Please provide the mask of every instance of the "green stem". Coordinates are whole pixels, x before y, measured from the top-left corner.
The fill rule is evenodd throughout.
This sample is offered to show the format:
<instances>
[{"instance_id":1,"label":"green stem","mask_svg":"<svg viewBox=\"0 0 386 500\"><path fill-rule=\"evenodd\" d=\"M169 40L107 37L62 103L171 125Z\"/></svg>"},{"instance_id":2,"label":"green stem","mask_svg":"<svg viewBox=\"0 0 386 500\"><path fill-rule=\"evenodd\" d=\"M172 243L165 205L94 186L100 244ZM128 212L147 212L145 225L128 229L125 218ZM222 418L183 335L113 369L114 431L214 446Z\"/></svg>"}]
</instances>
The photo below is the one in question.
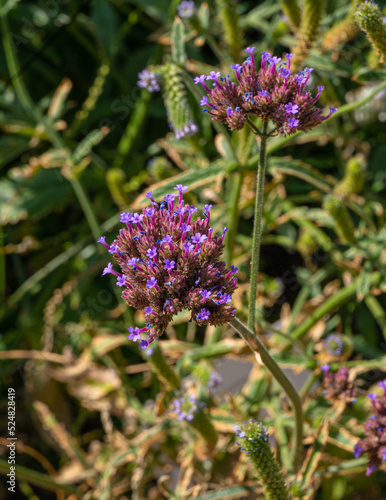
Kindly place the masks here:
<instances>
[{"instance_id":1,"label":"green stem","mask_svg":"<svg viewBox=\"0 0 386 500\"><path fill-rule=\"evenodd\" d=\"M372 295L370 295L364 299L366 305L372 314L374 318L377 322L386 341L386 315L385 311L377 299L377 298Z\"/></svg>"},{"instance_id":2,"label":"green stem","mask_svg":"<svg viewBox=\"0 0 386 500\"><path fill-rule=\"evenodd\" d=\"M227 266L229 267L232 261L233 254L239 219L239 208L238 208L244 176L244 172L241 171L230 177L231 182L234 181L232 188L230 208L230 214L229 231L228 242L226 248L226 258Z\"/></svg>"},{"instance_id":3,"label":"green stem","mask_svg":"<svg viewBox=\"0 0 386 500\"><path fill-rule=\"evenodd\" d=\"M264 184L266 160L267 131L268 123L264 121L263 130L261 137L260 152L260 157L257 169L257 178L255 203L254 222L252 245L251 283L248 322L248 329L255 331L257 283L258 278L261 240L261 228L264 193Z\"/></svg>"},{"instance_id":4,"label":"green stem","mask_svg":"<svg viewBox=\"0 0 386 500\"><path fill-rule=\"evenodd\" d=\"M78 495L78 491L76 487L66 484L61 484L57 482L49 476L33 470L27 468L20 465L16 465L16 479L25 481L32 484L45 489L58 492L61 491L69 494L73 494ZM10 467L8 463L4 460L0 460L0 473L5 475L10 472Z\"/></svg>"},{"instance_id":5,"label":"green stem","mask_svg":"<svg viewBox=\"0 0 386 500\"><path fill-rule=\"evenodd\" d=\"M45 129L47 135L54 146L59 149L67 149L62 139L53 127L49 120L43 116L39 109L35 106L20 75L20 70L18 62L10 36L10 29L7 16L4 11L0 11L0 19L3 45L11 80L18 98L22 106L27 113L37 124L42 123ZM81 206L84 212L94 238L96 239L101 235L98 224L90 202L83 188L77 179L72 178L70 181ZM4 7L4 0L0 0L0 7Z\"/></svg>"},{"instance_id":6,"label":"green stem","mask_svg":"<svg viewBox=\"0 0 386 500\"><path fill-rule=\"evenodd\" d=\"M235 330L247 343L252 350L260 355L262 361L266 367L271 373L286 393L293 405L295 417L294 446L293 449L293 466L295 473L299 468L303 453L303 416L302 403L298 393L288 378L274 359L273 359L264 345L253 331L245 326L238 318L235 318L229 322Z\"/></svg>"}]
</instances>

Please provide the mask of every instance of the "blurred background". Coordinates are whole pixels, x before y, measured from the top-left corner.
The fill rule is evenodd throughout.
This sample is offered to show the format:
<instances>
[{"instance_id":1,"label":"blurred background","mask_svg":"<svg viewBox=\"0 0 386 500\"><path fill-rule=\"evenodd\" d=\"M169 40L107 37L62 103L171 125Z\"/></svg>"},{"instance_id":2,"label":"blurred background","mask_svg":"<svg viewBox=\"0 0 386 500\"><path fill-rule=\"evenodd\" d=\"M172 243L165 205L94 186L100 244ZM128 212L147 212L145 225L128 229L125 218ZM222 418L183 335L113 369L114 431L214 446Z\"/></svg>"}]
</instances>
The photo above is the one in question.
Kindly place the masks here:
<instances>
[{"instance_id":1,"label":"blurred background","mask_svg":"<svg viewBox=\"0 0 386 500\"><path fill-rule=\"evenodd\" d=\"M364 32L354 22L355 1L327 0L322 7L313 37L305 29L291 1L196 1L193 16L184 18L184 53L177 67L178 94L199 132L176 140L174 117L165 107L171 97L167 90L152 93L137 85L139 71L149 66L157 69L171 63L171 30L179 2L118 0L1 0L0 97L0 298L1 474L6 474L6 393L9 386L16 390L17 463L19 470L16 497L7 491L5 481L0 484L0 498L54 499L79 498L161 499L166 498L260 498L257 484L234 444L232 429L235 419L254 417L263 408L268 424L279 430L276 443L286 444L288 421L278 421L281 393L261 367L247 364L253 360L241 339L229 328L195 327L186 315L179 316L160 341L166 361L177 368L186 392L193 390L206 404L220 439L216 453L197 448L193 432L176 424L170 406L171 392L153 370L150 360L127 340L127 327L144 323L143 315L125 305L113 280L100 274L110 259L96 239L103 235L111 242L119 229L119 212L145 207L144 194L151 188L158 199L179 183L189 186L187 202L214 205L210 218L217 233L228 226L226 261L239 267L239 287L233 300L241 319L246 318L255 177L258 145L247 130L235 134L213 124L199 106L200 89L191 84L194 77L215 69L227 73L230 63L242 63L247 45L279 55L297 49L298 67L314 67L309 90L315 94L317 85L325 86L319 106L334 106L343 112L307 134L274 138L269 142L259 302L262 329L273 332L271 326L299 339L298 350L288 349L288 341L278 334L267 337L278 360L307 379L303 397L310 397L308 424L316 430L322 417L312 407L319 381L318 363L329 360L323 341L330 334L339 333L348 347L335 361L352 363L365 390L382 377L386 348L385 279L386 105L385 67ZM386 499L386 473L364 477L365 460L341 469L339 463L348 463L367 411L365 402L347 417L351 424L338 424L320 459L324 473L307 478L312 499ZM208 379L216 367L225 380L214 397L207 392ZM310 39L310 47L299 49L302 36ZM331 194L339 207L336 211L325 199ZM205 496L211 490L222 491L216 496Z\"/></svg>"}]
</instances>

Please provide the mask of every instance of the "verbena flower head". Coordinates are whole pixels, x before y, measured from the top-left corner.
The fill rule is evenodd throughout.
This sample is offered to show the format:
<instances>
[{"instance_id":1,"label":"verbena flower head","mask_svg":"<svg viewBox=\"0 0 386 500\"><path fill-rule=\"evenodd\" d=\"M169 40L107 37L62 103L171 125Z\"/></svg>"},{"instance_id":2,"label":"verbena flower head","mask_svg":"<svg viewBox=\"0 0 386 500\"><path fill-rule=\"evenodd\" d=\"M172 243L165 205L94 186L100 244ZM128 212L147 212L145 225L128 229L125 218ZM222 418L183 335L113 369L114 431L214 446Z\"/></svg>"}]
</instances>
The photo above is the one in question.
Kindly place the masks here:
<instances>
[{"instance_id":1,"label":"verbena flower head","mask_svg":"<svg viewBox=\"0 0 386 500\"><path fill-rule=\"evenodd\" d=\"M328 354L332 355L333 356L339 356L342 354L344 346L343 340L339 335L335 334L331 334L326 338L324 342L324 346Z\"/></svg>"},{"instance_id":2,"label":"verbena flower head","mask_svg":"<svg viewBox=\"0 0 386 500\"><path fill-rule=\"evenodd\" d=\"M213 235L213 230L210 226L210 211L206 210L203 215L195 218L198 208L184 203L183 194L187 186L178 185L175 189L177 193L167 195L159 205L154 201L151 190L146 195L152 202L152 206L143 209L141 213L121 213L120 221L125 224L110 247L104 237L97 239L110 251L114 246L113 260L120 268L119 272L114 270L110 262L102 273L117 275L117 285L123 288L122 296L129 306L144 311L147 326L140 330L136 329L134 337L131 329L129 338L134 341L139 340L138 333L146 333L148 338L139 344L144 348L161 335L174 316L184 309L191 311L192 318L200 325L223 325L235 317L236 310L231 303L232 295L237 286L236 268L226 269L226 264L221 259L224 246L223 242L227 228L223 228L223 235Z\"/></svg>"},{"instance_id":3,"label":"verbena flower head","mask_svg":"<svg viewBox=\"0 0 386 500\"><path fill-rule=\"evenodd\" d=\"M238 439L237 444L241 446L241 451L245 451L253 464L257 475L265 490L263 497L278 500L286 500L288 497L288 492L284 482L284 478L271 450L269 443L269 435L268 430L263 427L263 425L251 419L247 422L241 425L237 425L233 428Z\"/></svg>"},{"instance_id":4,"label":"verbena flower head","mask_svg":"<svg viewBox=\"0 0 386 500\"><path fill-rule=\"evenodd\" d=\"M349 380L349 371L347 367L340 367L337 373L331 372L329 364L321 366L321 368L324 373L324 394L326 398L335 401L341 400L347 403L352 403L356 402L356 388Z\"/></svg>"},{"instance_id":5,"label":"verbena flower head","mask_svg":"<svg viewBox=\"0 0 386 500\"><path fill-rule=\"evenodd\" d=\"M138 73L138 77L139 79L137 83L138 86L142 88L146 88L149 92L156 92L160 91L160 88L158 79L158 75L150 70L145 69Z\"/></svg>"},{"instance_id":6,"label":"verbena flower head","mask_svg":"<svg viewBox=\"0 0 386 500\"><path fill-rule=\"evenodd\" d=\"M174 411L177 415L177 419L181 421L183 420L192 421L195 415L199 410L200 405L198 401L193 394L179 399L174 399L173 402Z\"/></svg>"},{"instance_id":7,"label":"verbena flower head","mask_svg":"<svg viewBox=\"0 0 386 500\"><path fill-rule=\"evenodd\" d=\"M194 1L187 0L183 0L177 7L178 15L181 18L189 19L190 18L194 15L195 5Z\"/></svg>"},{"instance_id":8,"label":"verbena flower head","mask_svg":"<svg viewBox=\"0 0 386 500\"><path fill-rule=\"evenodd\" d=\"M368 465L366 475L369 476L383 464L386 465L386 379L378 384L383 389L383 393L380 397L373 393L368 395L371 401L373 415L368 419L364 425L364 429L365 437L358 442L354 448L354 454L357 459L363 454L368 453Z\"/></svg>"},{"instance_id":9,"label":"verbena flower head","mask_svg":"<svg viewBox=\"0 0 386 500\"><path fill-rule=\"evenodd\" d=\"M318 87L318 93L314 98L306 88L312 69L306 68L297 74L291 74L290 65L292 54L286 54L284 61L277 57L272 57L270 53L262 52L261 67L259 73L255 66L253 54L255 47L247 47L246 52L251 55L241 64L231 65L236 81L232 81L230 75L221 78L219 72L212 71L208 76L202 75L193 79L196 84L201 83L208 95L200 103L207 107L202 110L209 113L214 121L218 121L229 126L230 130L241 130L250 116L258 116L265 122L272 121L276 126L277 131L286 136L299 130L304 132L308 131L328 118L337 110L331 107L328 116L323 116L323 111L315 106L324 87Z\"/></svg>"}]
</instances>

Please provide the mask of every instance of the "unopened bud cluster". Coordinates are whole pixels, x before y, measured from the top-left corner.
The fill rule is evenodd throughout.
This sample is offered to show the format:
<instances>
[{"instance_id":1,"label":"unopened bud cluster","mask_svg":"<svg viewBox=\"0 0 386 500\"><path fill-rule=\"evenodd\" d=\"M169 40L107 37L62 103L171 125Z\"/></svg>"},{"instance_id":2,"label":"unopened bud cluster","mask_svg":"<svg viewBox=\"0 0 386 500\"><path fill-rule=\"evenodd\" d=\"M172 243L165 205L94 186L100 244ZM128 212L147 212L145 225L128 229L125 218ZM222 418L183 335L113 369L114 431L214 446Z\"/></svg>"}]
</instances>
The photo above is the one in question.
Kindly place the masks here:
<instances>
[{"instance_id":1,"label":"unopened bud cluster","mask_svg":"<svg viewBox=\"0 0 386 500\"><path fill-rule=\"evenodd\" d=\"M356 387L349 380L349 371L347 367L340 367L336 373L334 373L330 370L330 366L327 364L320 367L324 373L324 382L323 380L324 390L323 395L328 399L334 401L344 401L347 403L353 403L357 401L356 395L357 391Z\"/></svg>"}]
</instances>

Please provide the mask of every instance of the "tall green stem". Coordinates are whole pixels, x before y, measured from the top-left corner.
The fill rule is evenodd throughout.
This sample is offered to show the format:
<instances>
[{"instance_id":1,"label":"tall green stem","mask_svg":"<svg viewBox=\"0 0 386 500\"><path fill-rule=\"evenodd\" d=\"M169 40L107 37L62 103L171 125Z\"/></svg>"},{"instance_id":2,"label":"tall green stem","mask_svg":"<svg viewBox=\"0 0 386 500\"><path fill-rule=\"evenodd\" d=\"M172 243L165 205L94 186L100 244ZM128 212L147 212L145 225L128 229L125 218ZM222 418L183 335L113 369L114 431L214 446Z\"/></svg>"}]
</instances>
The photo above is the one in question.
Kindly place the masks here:
<instances>
[{"instance_id":1,"label":"tall green stem","mask_svg":"<svg viewBox=\"0 0 386 500\"><path fill-rule=\"evenodd\" d=\"M295 417L294 448L293 446L293 464L294 472L298 471L302 458L303 447L302 443L303 439L303 416L302 403L299 395L293 385L274 359L273 359L264 345L255 333L244 325L238 318L235 318L229 322L235 330L247 343L252 350L260 355L262 361L266 367L272 374L284 390L291 401L294 409Z\"/></svg>"},{"instance_id":2,"label":"tall green stem","mask_svg":"<svg viewBox=\"0 0 386 500\"><path fill-rule=\"evenodd\" d=\"M263 127L263 132L261 136L260 153L260 157L257 169L257 179L255 203L254 222L252 245L251 281L250 297L248 321L248 328L254 332L255 330L257 284L259 267L261 238L261 232L262 216L264 192L264 184L266 161L267 130L268 126L268 122L264 122Z\"/></svg>"}]
</instances>

